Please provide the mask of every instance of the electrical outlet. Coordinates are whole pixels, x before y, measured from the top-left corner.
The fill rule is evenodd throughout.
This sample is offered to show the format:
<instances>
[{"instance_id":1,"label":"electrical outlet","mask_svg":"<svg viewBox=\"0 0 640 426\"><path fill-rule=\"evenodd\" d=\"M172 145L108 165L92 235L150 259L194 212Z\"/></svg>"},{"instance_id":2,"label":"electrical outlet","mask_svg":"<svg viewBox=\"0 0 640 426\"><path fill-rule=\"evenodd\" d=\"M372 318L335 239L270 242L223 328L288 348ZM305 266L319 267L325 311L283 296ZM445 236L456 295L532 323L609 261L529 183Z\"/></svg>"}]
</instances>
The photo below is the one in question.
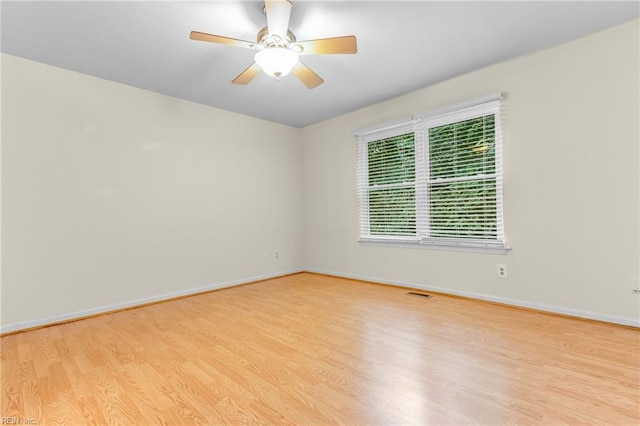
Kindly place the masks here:
<instances>
[{"instance_id":1,"label":"electrical outlet","mask_svg":"<svg viewBox=\"0 0 640 426\"><path fill-rule=\"evenodd\" d=\"M506 279L507 277L507 266L504 264L497 264L497 277L500 278Z\"/></svg>"},{"instance_id":2,"label":"electrical outlet","mask_svg":"<svg viewBox=\"0 0 640 426\"><path fill-rule=\"evenodd\" d=\"M633 290L632 288L632 293L635 294L636 294L640 295L640 288L634 288Z\"/></svg>"},{"instance_id":3,"label":"electrical outlet","mask_svg":"<svg viewBox=\"0 0 640 426\"><path fill-rule=\"evenodd\" d=\"M276 251L275 254L274 258L277 260L279 259L279 252Z\"/></svg>"}]
</instances>

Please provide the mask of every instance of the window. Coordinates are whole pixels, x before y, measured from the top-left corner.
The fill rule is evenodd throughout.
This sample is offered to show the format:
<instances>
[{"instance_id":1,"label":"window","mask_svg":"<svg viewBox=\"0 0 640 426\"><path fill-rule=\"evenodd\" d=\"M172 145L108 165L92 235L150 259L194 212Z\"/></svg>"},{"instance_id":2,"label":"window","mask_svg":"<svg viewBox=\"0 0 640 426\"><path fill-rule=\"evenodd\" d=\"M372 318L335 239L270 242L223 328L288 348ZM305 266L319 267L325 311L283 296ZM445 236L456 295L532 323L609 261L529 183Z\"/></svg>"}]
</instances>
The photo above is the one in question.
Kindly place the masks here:
<instances>
[{"instance_id":1,"label":"window","mask_svg":"<svg viewBox=\"0 0 640 426\"><path fill-rule=\"evenodd\" d=\"M416 231L415 196L415 157L414 134L409 133L401 135L374 141L367 144L368 169L368 178L367 187L369 210L369 233L373 235L415 235Z\"/></svg>"},{"instance_id":2,"label":"window","mask_svg":"<svg viewBox=\"0 0 640 426\"><path fill-rule=\"evenodd\" d=\"M441 247L462 247L504 250L502 203L502 175L501 171L499 97L493 99L430 113L383 127L363 130L357 133L359 148L359 181L361 241L371 241L416 243Z\"/></svg>"}]
</instances>

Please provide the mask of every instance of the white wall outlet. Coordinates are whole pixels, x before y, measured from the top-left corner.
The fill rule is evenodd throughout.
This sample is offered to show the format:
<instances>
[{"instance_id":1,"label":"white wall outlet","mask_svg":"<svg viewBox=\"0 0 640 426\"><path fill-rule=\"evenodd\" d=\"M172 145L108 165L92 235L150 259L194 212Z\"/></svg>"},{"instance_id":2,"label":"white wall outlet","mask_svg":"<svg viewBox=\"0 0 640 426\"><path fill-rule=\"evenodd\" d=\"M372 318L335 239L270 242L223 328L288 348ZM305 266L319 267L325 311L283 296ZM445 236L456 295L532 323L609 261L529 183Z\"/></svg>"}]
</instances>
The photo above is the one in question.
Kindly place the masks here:
<instances>
[{"instance_id":1,"label":"white wall outlet","mask_svg":"<svg viewBox=\"0 0 640 426\"><path fill-rule=\"evenodd\" d=\"M504 264L497 264L497 277L500 278L506 279L507 277L507 266Z\"/></svg>"},{"instance_id":2,"label":"white wall outlet","mask_svg":"<svg viewBox=\"0 0 640 426\"><path fill-rule=\"evenodd\" d=\"M636 294L640 295L640 288L634 288L633 290L632 288L632 293L635 294Z\"/></svg>"},{"instance_id":3,"label":"white wall outlet","mask_svg":"<svg viewBox=\"0 0 640 426\"><path fill-rule=\"evenodd\" d=\"M274 257L277 261L279 258L279 252L276 251Z\"/></svg>"}]
</instances>

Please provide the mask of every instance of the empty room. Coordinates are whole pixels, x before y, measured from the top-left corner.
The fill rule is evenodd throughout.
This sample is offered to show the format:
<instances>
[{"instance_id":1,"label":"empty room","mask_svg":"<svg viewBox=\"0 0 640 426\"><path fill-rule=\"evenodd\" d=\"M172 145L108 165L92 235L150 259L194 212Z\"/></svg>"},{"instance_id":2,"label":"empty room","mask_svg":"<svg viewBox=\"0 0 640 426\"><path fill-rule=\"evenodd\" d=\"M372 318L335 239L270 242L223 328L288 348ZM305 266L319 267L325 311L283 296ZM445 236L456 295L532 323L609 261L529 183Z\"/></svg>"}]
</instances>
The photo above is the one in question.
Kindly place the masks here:
<instances>
[{"instance_id":1,"label":"empty room","mask_svg":"<svg viewBox=\"0 0 640 426\"><path fill-rule=\"evenodd\" d=\"M186 1L0 1L1 143L0 424L25 425L242 425L640 425L640 3L634 1L322 1L318 0Z\"/></svg>"}]
</instances>

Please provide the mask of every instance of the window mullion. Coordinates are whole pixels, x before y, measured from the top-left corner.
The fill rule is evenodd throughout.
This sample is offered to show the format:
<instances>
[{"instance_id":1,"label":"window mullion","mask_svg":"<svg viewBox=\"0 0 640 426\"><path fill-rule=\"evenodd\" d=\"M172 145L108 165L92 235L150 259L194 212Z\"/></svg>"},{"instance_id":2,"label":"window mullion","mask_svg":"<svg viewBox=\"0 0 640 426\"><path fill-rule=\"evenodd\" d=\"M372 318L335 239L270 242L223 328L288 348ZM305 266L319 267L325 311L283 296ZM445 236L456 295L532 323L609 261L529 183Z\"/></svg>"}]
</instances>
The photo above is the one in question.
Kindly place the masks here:
<instances>
[{"instance_id":1,"label":"window mullion","mask_svg":"<svg viewBox=\"0 0 640 426\"><path fill-rule=\"evenodd\" d=\"M390 189L403 188L410 188L415 187L415 182L413 181L411 182L407 182L392 184L374 185L370 185L368 186L368 190Z\"/></svg>"},{"instance_id":2,"label":"window mullion","mask_svg":"<svg viewBox=\"0 0 640 426\"><path fill-rule=\"evenodd\" d=\"M456 182L478 181L482 180L491 179L495 179L498 175L494 173L495 174L482 174L465 176L459 177L445 178L427 179L429 184L440 184Z\"/></svg>"},{"instance_id":3,"label":"window mullion","mask_svg":"<svg viewBox=\"0 0 640 426\"><path fill-rule=\"evenodd\" d=\"M424 120L416 120L415 126L416 184L416 216L417 236L420 238L427 238L429 235L429 214L428 210L429 202L429 197L427 183L428 173L428 143L427 134L425 131L425 124Z\"/></svg>"}]
</instances>

